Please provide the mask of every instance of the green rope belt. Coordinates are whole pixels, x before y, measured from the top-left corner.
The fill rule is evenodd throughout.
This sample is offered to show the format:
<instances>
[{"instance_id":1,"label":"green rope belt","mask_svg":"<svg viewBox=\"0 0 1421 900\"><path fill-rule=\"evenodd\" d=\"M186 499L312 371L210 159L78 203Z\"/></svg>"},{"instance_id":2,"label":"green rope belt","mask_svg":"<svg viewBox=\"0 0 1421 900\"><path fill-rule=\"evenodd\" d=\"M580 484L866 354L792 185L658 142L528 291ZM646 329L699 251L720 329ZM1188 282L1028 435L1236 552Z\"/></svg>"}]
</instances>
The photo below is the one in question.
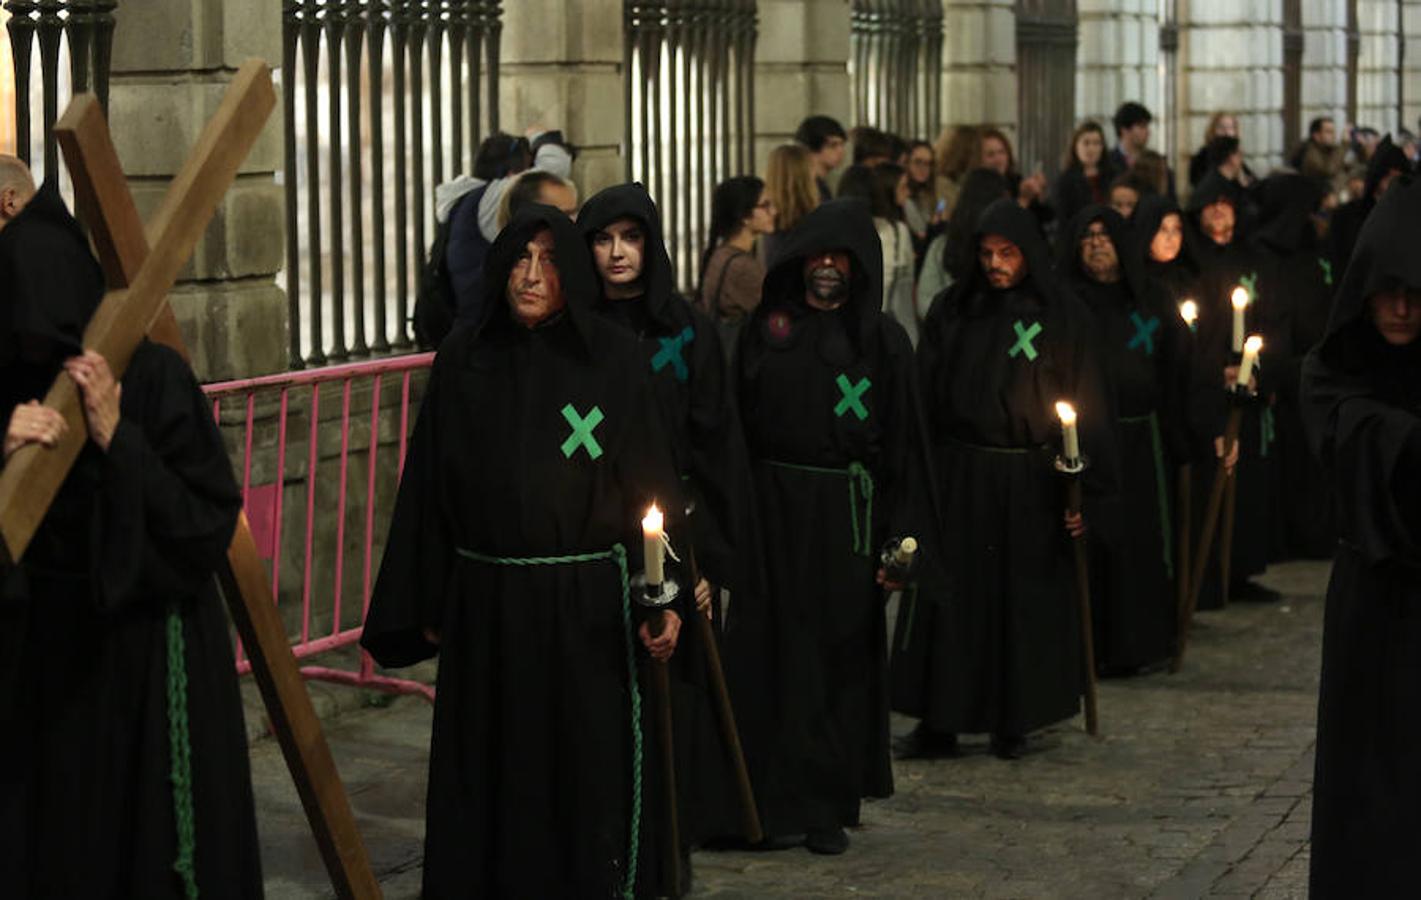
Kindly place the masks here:
<instances>
[{"instance_id":1,"label":"green rope belt","mask_svg":"<svg viewBox=\"0 0 1421 900\"><path fill-rule=\"evenodd\" d=\"M1269 406L1265 406L1260 416L1260 458L1267 458L1270 446L1276 438L1276 421L1273 408Z\"/></svg>"},{"instance_id":2,"label":"green rope belt","mask_svg":"<svg viewBox=\"0 0 1421 900\"><path fill-rule=\"evenodd\" d=\"M1172 523L1169 504L1169 493L1161 432L1157 413L1152 412L1144 416L1119 418L1119 422L1129 424L1149 423L1157 493L1157 505L1159 514L1162 540L1162 555L1167 578L1174 578Z\"/></svg>"},{"instance_id":3,"label":"green rope belt","mask_svg":"<svg viewBox=\"0 0 1421 900\"><path fill-rule=\"evenodd\" d=\"M456 550L461 557L485 564L522 567L564 565L606 561L615 562L619 572L622 596L622 612L630 697L630 714L633 756L632 765L632 789L627 871L622 891L623 897L630 900L634 897L638 865L642 811L642 773L644 757L641 717L642 702L638 683L630 604L630 581L625 547L617 542L609 550L559 556L495 557L462 548Z\"/></svg>"},{"instance_id":4,"label":"green rope belt","mask_svg":"<svg viewBox=\"0 0 1421 900\"><path fill-rule=\"evenodd\" d=\"M191 900L198 898L198 889L195 872L195 833L190 740L187 697L187 677L182 617L175 606L168 611L166 622L167 705L170 757L170 769L177 842L177 853L172 867L183 881L185 897Z\"/></svg>"},{"instance_id":5,"label":"green rope belt","mask_svg":"<svg viewBox=\"0 0 1421 900\"><path fill-rule=\"evenodd\" d=\"M790 470L812 473L846 476L848 480L850 518L852 531L852 552L867 557L872 555L872 507L874 491L874 483L871 473L860 462L851 462L846 468L828 468L770 460L764 460L769 465ZM859 509L860 501L863 507L861 527Z\"/></svg>"}]
</instances>

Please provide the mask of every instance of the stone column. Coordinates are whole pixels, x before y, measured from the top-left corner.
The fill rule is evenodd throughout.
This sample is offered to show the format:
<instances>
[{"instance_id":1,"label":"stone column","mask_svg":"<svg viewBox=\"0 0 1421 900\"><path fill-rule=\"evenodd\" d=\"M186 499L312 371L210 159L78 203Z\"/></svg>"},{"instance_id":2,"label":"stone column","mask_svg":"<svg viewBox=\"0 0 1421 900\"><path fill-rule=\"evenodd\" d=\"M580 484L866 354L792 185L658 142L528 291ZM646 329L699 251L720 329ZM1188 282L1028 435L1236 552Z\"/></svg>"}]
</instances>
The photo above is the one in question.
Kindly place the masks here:
<instances>
[{"instance_id":1,"label":"stone column","mask_svg":"<svg viewBox=\"0 0 1421 900\"><path fill-rule=\"evenodd\" d=\"M757 171L763 174L767 155L774 146L791 140L800 122L809 115L822 114L836 118L847 129L853 126L848 65L850 50L850 9L847 0L758 0L758 33L755 64L755 157Z\"/></svg>"},{"instance_id":2,"label":"stone column","mask_svg":"<svg viewBox=\"0 0 1421 900\"><path fill-rule=\"evenodd\" d=\"M500 126L505 133L522 134L530 127L560 128L579 150L572 175L584 199L602 188L625 180L624 147L625 109L623 79L623 4L618 0L519 0L504 4L500 78Z\"/></svg>"},{"instance_id":3,"label":"stone column","mask_svg":"<svg viewBox=\"0 0 1421 900\"><path fill-rule=\"evenodd\" d=\"M1158 4L1153 0L1082 0L1078 3L1079 29L1076 86L1076 114L1078 119L1094 118L1106 128L1109 144L1114 142L1110 120L1119 104L1128 100L1140 101L1162 121L1167 115L1161 96L1161 80L1158 73L1159 51L1159 27Z\"/></svg>"},{"instance_id":4,"label":"stone column","mask_svg":"<svg viewBox=\"0 0 1421 900\"><path fill-rule=\"evenodd\" d=\"M1015 16L1013 0L943 0L945 37L943 60L943 86L944 120L946 124L992 124L1014 134L1018 121L1017 98Z\"/></svg>"},{"instance_id":5,"label":"stone column","mask_svg":"<svg viewBox=\"0 0 1421 900\"><path fill-rule=\"evenodd\" d=\"M1256 172L1265 173L1281 163L1285 144L1282 128L1282 22L1280 5L1270 0L1192 0L1180 24L1188 33L1182 65L1187 81L1187 113L1182 118L1181 155L1194 152L1212 113L1226 110L1237 116L1247 160Z\"/></svg>"},{"instance_id":6,"label":"stone column","mask_svg":"<svg viewBox=\"0 0 1421 900\"><path fill-rule=\"evenodd\" d=\"M1332 116L1340 132L1346 122L1347 80L1346 26L1347 24L1346 3L1305 3L1301 4L1304 33L1304 44L1302 66L1301 115L1304 134L1284 136L1289 149L1306 137L1307 124L1317 117Z\"/></svg>"},{"instance_id":7,"label":"stone column","mask_svg":"<svg viewBox=\"0 0 1421 900\"><path fill-rule=\"evenodd\" d=\"M281 9L278 3L225 3L221 0L140 0L117 5L109 115L116 147L141 215L150 216L212 115L237 67L247 58L258 57L277 67L281 58ZM170 297L201 380L219 380L283 370L287 364L287 298L273 277L284 265L284 196L273 174L283 166L281 113L278 107L204 234Z\"/></svg>"}]
</instances>

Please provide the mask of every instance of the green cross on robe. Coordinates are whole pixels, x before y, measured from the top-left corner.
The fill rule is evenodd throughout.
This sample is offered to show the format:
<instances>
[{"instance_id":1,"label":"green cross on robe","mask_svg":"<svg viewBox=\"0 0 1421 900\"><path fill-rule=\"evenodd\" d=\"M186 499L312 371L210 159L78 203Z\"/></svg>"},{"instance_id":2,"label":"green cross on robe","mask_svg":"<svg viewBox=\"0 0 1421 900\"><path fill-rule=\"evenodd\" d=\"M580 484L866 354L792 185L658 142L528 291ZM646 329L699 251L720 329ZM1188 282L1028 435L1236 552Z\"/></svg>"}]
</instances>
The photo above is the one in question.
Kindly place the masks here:
<instances>
[{"instance_id":1,"label":"green cross on robe","mask_svg":"<svg viewBox=\"0 0 1421 900\"><path fill-rule=\"evenodd\" d=\"M843 395L834 408L836 417L843 417L845 413L851 410L860 421L866 420L869 414L861 399L863 395L871 385L870 379L866 376L862 378L855 384L851 384L846 374L841 373L837 377L836 382Z\"/></svg>"},{"instance_id":2,"label":"green cross on robe","mask_svg":"<svg viewBox=\"0 0 1421 900\"><path fill-rule=\"evenodd\" d=\"M1020 354L1025 354L1027 361L1034 361L1038 356L1038 352L1034 346L1033 341L1042 331L1044 326L1039 322L1032 323L1029 328L1023 325L1022 320L1018 320L1012 325L1018 340L1008 351L1009 357L1014 358Z\"/></svg>"},{"instance_id":3,"label":"green cross on robe","mask_svg":"<svg viewBox=\"0 0 1421 900\"><path fill-rule=\"evenodd\" d=\"M561 413L572 429L571 435L561 444L561 450L565 457L570 459L579 447L584 448L592 460L596 460L603 454L603 450L592 433L605 416L598 406L594 405L585 417L579 415L573 405L569 403L562 408Z\"/></svg>"}]
</instances>

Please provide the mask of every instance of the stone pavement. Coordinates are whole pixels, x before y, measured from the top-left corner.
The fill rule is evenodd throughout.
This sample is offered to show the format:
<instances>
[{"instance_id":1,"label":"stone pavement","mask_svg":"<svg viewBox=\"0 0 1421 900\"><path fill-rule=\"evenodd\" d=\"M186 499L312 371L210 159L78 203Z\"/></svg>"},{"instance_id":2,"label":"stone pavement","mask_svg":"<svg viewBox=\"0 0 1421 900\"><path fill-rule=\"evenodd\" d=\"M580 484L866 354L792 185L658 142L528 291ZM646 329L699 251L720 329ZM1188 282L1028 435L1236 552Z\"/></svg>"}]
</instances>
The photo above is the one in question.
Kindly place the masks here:
<instances>
[{"instance_id":1,"label":"stone pavement","mask_svg":"<svg viewBox=\"0 0 1421 900\"><path fill-rule=\"evenodd\" d=\"M695 855L696 896L723 898L864 896L869 897L1100 898L1305 897L1316 696L1327 563L1295 563L1272 568L1264 581L1286 593L1280 605L1241 605L1198 615L1185 671L1101 683L1101 739L1085 736L1079 718L1039 735L1024 760L1003 763L986 753L985 738L966 740L961 760L896 763L897 795L868 805L848 855L817 858L800 849L775 853L702 852ZM329 726L329 737L388 898L399 900L418 896L425 763L431 710L420 700L402 699L340 714ZM274 741L257 742L253 759L268 898L322 898L331 894ZM905 732L912 722L895 718L894 731Z\"/></svg>"}]
</instances>

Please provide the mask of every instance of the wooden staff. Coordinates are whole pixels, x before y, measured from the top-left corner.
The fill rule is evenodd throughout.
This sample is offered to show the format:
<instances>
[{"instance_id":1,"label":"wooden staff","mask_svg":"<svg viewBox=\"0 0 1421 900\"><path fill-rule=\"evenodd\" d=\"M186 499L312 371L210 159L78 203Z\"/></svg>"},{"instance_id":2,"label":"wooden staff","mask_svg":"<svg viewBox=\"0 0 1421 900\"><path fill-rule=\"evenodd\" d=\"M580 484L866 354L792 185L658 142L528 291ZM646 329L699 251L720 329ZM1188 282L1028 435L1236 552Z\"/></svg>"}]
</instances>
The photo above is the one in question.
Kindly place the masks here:
<instances>
[{"instance_id":1,"label":"wooden staff","mask_svg":"<svg viewBox=\"0 0 1421 900\"><path fill-rule=\"evenodd\" d=\"M1219 564L1221 583L1221 605L1227 606L1230 596L1232 547L1234 536L1238 479L1236 468L1227 475L1222 514L1222 525L1220 535Z\"/></svg>"},{"instance_id":2,"label":"wooden staff","mask_svg":"<svg viewBox=\"0 0 1421 900\"><path fill-rule=\"evenodd\" d=\"M662 845L664 865L674 897L682 893L681 863L681 847L677 801L671 696L668 665L666 661L651 659L648 677L661 745L665 795L664 830ZM644 603L651 609L647 619L649 632L653 638L659 637L665 629L665 605L662 597L663 585L647 584Z\"/></svg>"},{"instance_id":3,"label":"wooden staff","mask_svg":"<svg viewBox=\"0 0 1421 900\"><path fill-rule=\"evenodd\" d=\"M1177 592L1176 609L1178 619L1188 602L1190 586L1189 570L1191 563L1192 511L1192 466L1186 463L1178 468L1177 491L1178 498L1175 572Z\"/></svg>"},{"instance_id":4,"label":"wooden staff","mask_svg":"<svg viewBox=\"0 0 1421 900\"><path fill-rule=\"evenodd\" d=\"M750 778L724 673L714 627L710 619L697 610L692 614L697 623L698 634L704 647L707 672L715 699L723 740L733 768L742 812L742 830L748 843L756 844L763 840L764 836L752 783ZM688 565L692 590L700 583L700 576L693 547L688 550Z\"/></svg>"},{"instance_id":5,"label":"wooden staff","mask_svg":"<svg viewBox=\"0 0 1421 900\"><path fill-rule=\"evenodd\" d=\"M1096 737L1099 733L1097 690L1097 679L1093 641L1093 624L1092 620L1086 535L1072 536L1072 544L1076 574L1077 589L1086 680L1084 697L1086 728L1088 734ZM1079 515L1082 508L1082 492L1079 474L1083 467L1073 473L1064 468L1060 469L1067 478L1067 507L1069 512Z\"/></svg>"},{"instance_id":6,"label":"wooden staff","mask_svg":"<svg viewBox=\"0 0 1421 900\"><path fill-rule=\"evenodd\" d=\"M1228 474L1225 462L1236 446L1241 423L1242 401L1239 395L1230 392L1234 404L1229 413L1223 441L1223 457L1219 460L1202 524L1201 533L1189 579L1189 589L1187 601L1180 611L1178 640L1170 671L1175 674L1180 670L1186 649L1189 630L1197 603L1199 591L1211 549L1223 501Z\"/></svg>"}]
</instances>

